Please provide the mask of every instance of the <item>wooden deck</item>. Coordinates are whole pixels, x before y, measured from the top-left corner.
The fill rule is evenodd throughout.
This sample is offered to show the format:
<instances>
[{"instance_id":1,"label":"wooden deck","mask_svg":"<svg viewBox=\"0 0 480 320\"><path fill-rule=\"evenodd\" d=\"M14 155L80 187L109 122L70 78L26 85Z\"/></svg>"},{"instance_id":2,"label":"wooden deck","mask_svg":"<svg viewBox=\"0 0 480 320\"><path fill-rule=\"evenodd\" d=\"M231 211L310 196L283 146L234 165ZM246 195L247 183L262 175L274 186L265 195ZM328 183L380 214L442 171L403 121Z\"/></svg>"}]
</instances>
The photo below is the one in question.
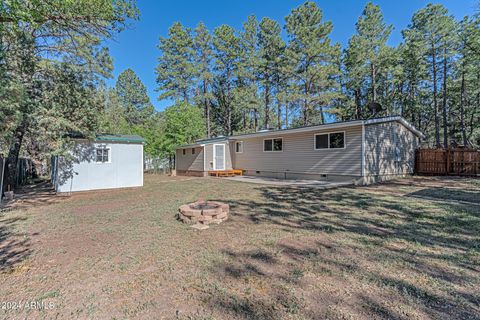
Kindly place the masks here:
<instances>
[{"instance_id":1,"label":"wooden deck","mask_svg":"<svg viewBox=\"0 0 480 320\"><path fill-rule=\"evenodd\" d=\"M228 177L239 176L243 176L243 170L239 169L234 169L236 170L222 170L208 171L208 175L212 176L221 177Z\"/></svg>"}]
</instances>

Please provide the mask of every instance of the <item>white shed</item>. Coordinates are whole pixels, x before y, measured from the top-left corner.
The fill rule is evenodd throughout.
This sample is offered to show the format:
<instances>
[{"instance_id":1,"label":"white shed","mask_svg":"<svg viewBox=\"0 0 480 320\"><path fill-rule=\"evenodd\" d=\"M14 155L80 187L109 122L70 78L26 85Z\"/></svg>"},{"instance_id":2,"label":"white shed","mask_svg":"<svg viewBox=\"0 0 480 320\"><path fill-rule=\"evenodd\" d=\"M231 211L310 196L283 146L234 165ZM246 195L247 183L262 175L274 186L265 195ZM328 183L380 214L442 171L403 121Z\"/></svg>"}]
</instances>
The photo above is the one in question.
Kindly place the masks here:
<instances>
[{"instance_id":1,"label":"white shed","mask_svg":"<svg viewBox=\"0 0 480 320\"><path fill-rule=\"evenodd\" d=\"M143 146L144 140L142 137L134 135L118 135L104 134L102 135L97 135L94 141L83 139L75 139L75 144L70 157L56 157L53 162L52 175L52 181L57 192L69 192L116 188L137 187L143 186Z\"/></svg>"}]
</instances>

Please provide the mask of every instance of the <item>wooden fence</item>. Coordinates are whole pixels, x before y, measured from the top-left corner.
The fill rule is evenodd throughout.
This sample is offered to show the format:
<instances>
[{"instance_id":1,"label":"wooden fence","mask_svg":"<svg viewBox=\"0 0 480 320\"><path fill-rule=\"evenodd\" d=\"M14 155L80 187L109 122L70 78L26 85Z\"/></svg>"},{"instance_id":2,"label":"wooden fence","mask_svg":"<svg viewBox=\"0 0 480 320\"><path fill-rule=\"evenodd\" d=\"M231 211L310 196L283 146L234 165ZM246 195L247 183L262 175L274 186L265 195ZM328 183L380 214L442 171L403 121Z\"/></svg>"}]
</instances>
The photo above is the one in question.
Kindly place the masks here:
<instances>
[{"instance_id":1,"label":"wooden fence","mask_svg":"<svg viewBox=\"0 0 480 320\"><path fill-rule=\"evenodd\" d=\"M416 149L415 166L415 174L434 175L448 175L471 176L480 176L480 150L468 149Z\"/></svg>"}]
</instances>

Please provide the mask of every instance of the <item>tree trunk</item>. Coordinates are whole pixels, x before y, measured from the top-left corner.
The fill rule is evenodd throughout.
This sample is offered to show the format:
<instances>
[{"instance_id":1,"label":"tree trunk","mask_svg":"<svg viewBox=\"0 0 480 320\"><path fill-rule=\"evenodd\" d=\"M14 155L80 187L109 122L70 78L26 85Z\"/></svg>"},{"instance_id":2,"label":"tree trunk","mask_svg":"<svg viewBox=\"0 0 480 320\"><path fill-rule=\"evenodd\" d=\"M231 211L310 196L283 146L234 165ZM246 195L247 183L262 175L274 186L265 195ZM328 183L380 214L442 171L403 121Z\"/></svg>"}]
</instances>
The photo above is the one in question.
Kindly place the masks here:
<instances>
[{"instance_id":1,"label":"tree trunk","mask_svg":"<svg viewBox=\"0 0 480 320\"><path fill-rule=\"evenodd\" d=\"M416 116L414 108L415 104L415 84L412 80L409 85L409 90L408 94L409 98L408 104L410 108L409 108L410 110L409 111L412 119L412 123L415 123L415 120ZM421 116L419 115L418 115L419 117Z\"/></svg>"},{"instance_id":2,"label":"tree trunk","mask_svg":"<svg viewBox=\"0 0 480 320\"><path fill-rule=\"evenodd\" d=\"M245 109L243 109L243 113L242 118L243 116L242 131L244 131L245 133L247 126L247 110Z\"/></svg>"},{"instance_id":3,"label":"tree trunk","mask_svg":"<svg viewBox=\"0 0 480 320\"><path fill-rule=\"evenodd\" d=\"M375 102L376 102L377 98L376 89L376 68L374 64L372 62L371 67L371 73L372 89L371 87L372 93L372 101Z\"/></svg>"},{"instance_id":4,"label":"tree trunk","mask_svg":"<svg viewBox=\"0 0 480 320\"><path fill-rule=\"evenodd\" d=\"M231 109L230 104L229 102L227 109L227 132L227 136L232 135L232 124Z\"/></svg>"},{"instance_id":5,"label":"tree trunk","mask_svg":"<svg viewBox=\"0 0 480 320\"><path fill-rule=\"evenodd\" d=\"M288 99L286 99L285 104L285 128L288 129L289 127L289 120L288 113L289 115L289 110L288 105L289 107L289 103Z\"/></svg>"},{"instance_id":6,"label":"tree trunk","mask_svg":"<svg viewBox=\"0 0 480 320\"><path fill-rule=\"evenodd\" d=\"M465 89L465 67L463 62L463 64L461 78L461 83L460 104L460 126L462 136L463 144L466 147L468 144L465 125Z\"/></svg>"},{"instance_id":7,"label":"tree trunk","mask_svg":"<svg viewBox=\"0 0 480 320\"><path fill-rule=\"evenodd\" d=\"M20 125L16 129L13 137L13 141L10 147L8 155L6 161L5 172L5 176L4 191L9 187L13 190L16 186L17 164L19 159L19 155L25 133L27 124L26 123L26 119L23 119Z\"/></svg>"},{"instance_id":8,"label":"tree trunk","mask_svg":"<svg viewBox=\"0 0 480 320\"><path fill-rule=\"evenodd\" d=\"M278 129L281 129L281 104L280 99L277 98L277 125Z\"/></svg>"},{"instance_id":9,"label":"tree trunk","mask_svg":"<svg viewBox=\"0 0 480 320\"><path fill-rule=\"evenodd\" d=\"M210 113L210 105L209 101L207 97L207 91L208 85L206 80L204 80L203 83L203 90L204 102L205 114L207 139L211 137L211 132Z\"/></svg>"},{"instance_id":10,"label":"tree trunk","mask_svg":"<svg viewBox=\"0 0 480 320\"><path fill-rule=\"evenodd\" d=\"M437 91L437 75L436 54L435 47L436 46L432 45L432 61L433 83L433 97L434 109L435 131L435 139L436 147L439 148L441 147L440 140L440 131L438 110Z\"/></svg>"},{"instance_id":11,"label":"tree trunk","mask_svg":"<svg viewBox=\"0 0 480 320\"><path fill-rule=\"evenodd\" d=\"M270 89L268 83L265 87L265 97L264 95L265 103L265 112L264 117L265 115L264 125L265 129L268 129L269 125L269 120L270 112L269 108L270 100Z\"/></svg>"},{"instance_id":12,"label":"tree trunk","mask_svg":"<svg viewBox=\"0 0 480 320\"><path fill-rule=\"evenodd\" d=\"M305 125L305 127L308 123L308 114L307 116L308 108L307 100L308 99L304 98L303 116L303 125Z\"/></svg>"},{"instance_id":13,"label":"tree trunk","mask_svg":"<svg viewBox=\"0 0 480 320\"><path fill-rule=\"evenodd\" d=\"M444 148L448 148L448 131L447 110L447 55L446 48L444 48L443 70L443 98L442 105L443 127L443 142Z\"/></svg>"},{"instance_id":14,"label":"tree trunk","mask_svg":"<svg viewBox=\"0 0 480 320\"><path fill-rule=\"evenodd\" d=\"M357 121L359 118L360 120L362 116L360 92L357 88L355 91L355 103L356 107L355 114Z\"/></svg>"},{"instance_id":15,"label":"tree trunk","mask_svg":"<svg viewBox=\"0 0 480 320\"><path fill-rule=\"evenodd\" d=\"M309 121L308 112L308 102L307 98L309 93L308 89L308 85L309 84L305 83L304 88L304 92L305 98L304 96L303 117L303 125L308 125L308 119Z\"/></svg>"}]
</instances>

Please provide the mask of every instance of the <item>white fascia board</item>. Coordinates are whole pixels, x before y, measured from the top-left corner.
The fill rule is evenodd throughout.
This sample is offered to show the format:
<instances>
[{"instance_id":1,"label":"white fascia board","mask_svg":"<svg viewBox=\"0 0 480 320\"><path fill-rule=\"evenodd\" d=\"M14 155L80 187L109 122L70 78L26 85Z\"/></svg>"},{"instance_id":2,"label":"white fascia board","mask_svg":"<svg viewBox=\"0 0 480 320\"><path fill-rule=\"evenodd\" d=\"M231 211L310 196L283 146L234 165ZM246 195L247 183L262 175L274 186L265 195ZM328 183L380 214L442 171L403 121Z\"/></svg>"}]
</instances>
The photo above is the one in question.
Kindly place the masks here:
<instances>
[{"instance_id":1,"label":"white fascia board","mask_svg":"<svg viewBox=\"0 0 480 320\"><path fill-rule=\"evenodd\" d=\"M396 121L400 122L403 125L418 136L423 139L425 138L425 135L404 119L403 117L399 116L390 116L392 117L387 117L383 118L366 120L364 122L365 125L375 124Z\"/></svg>"}]
</instances>

